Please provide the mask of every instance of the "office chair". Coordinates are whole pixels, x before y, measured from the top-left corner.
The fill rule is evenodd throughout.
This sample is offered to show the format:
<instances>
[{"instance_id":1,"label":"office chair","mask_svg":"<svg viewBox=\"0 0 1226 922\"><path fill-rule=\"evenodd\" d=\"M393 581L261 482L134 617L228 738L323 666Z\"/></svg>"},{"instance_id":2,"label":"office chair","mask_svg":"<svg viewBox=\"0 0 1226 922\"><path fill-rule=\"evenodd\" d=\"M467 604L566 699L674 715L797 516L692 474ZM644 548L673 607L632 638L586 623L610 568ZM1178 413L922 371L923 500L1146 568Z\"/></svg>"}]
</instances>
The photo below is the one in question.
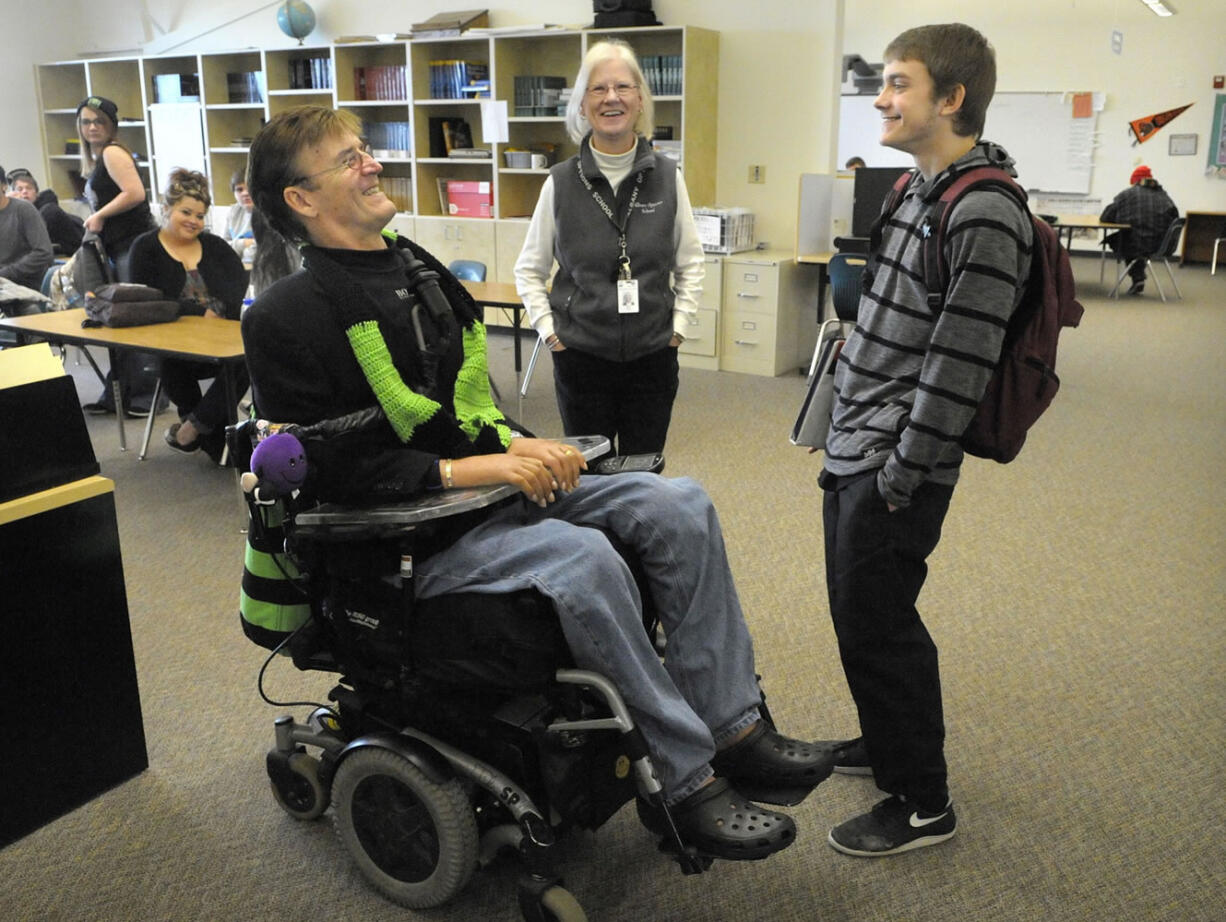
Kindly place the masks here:
<instances>
[{"instance_id":1,"label":"office chair","mask_svg":"<svg viewBox=\"0 0 1226 922\"><path fill-rule=\"evenodd\" d=\"M1132 267L1143 260L1147 274L1152 277L1164 304L1167 300L1156 272L1148 270L1153 260L1160 259L1165 267L1177 297L1183 299L1173 274L1168 258L1173 255L1186 221L1184 217L1177 217L1168 228L1156 250L1148 255L1137 257L1129 262L1119 276L1110 296L1116 299L1123 280Z\"/></svg>"},{"instance_id":2,"label":"office chair","mask_svg":"<svg viewBox=\"0 0 1226 922\"><path fill-rule=\"evenodd\" d=\"M448 267L449 271L458 279L480 282L485 282L487 273L486 265L480 261L464 259L452 260Z\"/></svg>"},{"instance_id":3,"label":"office chair","mask_svg":"<svg viewBox=\"0 0 1226 922\"><path fill-rule=\"evenodd\" d=\"M846 253L837 253L831 259L828 268L831 284L832 300L836 316L842 321L852 323L856 321L861 293L862 276L868 261L862 256Z\"/></svg>"}]
</instances>

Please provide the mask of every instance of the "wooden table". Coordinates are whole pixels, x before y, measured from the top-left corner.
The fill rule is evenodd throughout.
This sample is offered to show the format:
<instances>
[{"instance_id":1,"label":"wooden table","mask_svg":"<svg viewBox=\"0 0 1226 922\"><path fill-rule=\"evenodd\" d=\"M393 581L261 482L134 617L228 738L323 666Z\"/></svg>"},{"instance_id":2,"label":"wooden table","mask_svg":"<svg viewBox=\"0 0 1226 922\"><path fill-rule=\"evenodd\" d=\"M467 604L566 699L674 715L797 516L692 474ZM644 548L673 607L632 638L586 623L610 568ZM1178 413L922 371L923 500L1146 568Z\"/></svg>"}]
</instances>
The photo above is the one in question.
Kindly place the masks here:
<instances>
[{"instance_id":1,"label":"wooden table","mask_svg":"<svg viewBox=\"0 0 1226 922\"><path fill-rule=\"evenodd\" d=\"M96 345L107 348L113 356L123 350L149 352L162 356L216 364L222 372L227 365L238 365L244 360L240 323L236 321L190 316L169 323L120 328L98 327L83 328L84 308L10 318L0 316L0 329L8 329L24 337L82 346ZM127 444L119 380L113 380L120 449L126 452ZM227 394L226 403L231 413L235 412L239 395L235 394L232 375L222 374ZM152 409L146 423L140 459L145 458L155 415ZM160 393L155 393L154 409Z\"/></svg>"},{"instance_id":2,"label":"wooden table","mask_svg":"<svg viewBox=\"0 0 1226 922\"><path fill-rule=\"evenodd\" d=\"M1057 214L1053 226L1058 236L1063 232L1067 231L1065 246L1071 252L1072 236L1074 231L1080 229L1086 229L1105 233L1114 230L1127 230L1129 225L1125 224L1101 221L1096 215L1076 214Z\"/></svg>"}]
</instances>

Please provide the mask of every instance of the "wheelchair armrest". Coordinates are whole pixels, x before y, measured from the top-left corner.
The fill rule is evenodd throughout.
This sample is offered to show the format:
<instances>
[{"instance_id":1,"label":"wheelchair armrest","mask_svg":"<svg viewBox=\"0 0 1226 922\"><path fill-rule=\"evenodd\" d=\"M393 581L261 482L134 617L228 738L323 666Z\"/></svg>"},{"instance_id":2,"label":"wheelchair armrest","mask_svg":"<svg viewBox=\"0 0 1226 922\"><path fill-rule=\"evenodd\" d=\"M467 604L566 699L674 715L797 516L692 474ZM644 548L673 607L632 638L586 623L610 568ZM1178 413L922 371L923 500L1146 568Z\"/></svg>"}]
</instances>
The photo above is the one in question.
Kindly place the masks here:
<instances>
[{"instance_id":1,"label":"wheelchair armrest","mask_svg":"<svg viewBox=\"0 0 1226 922\"><path fill-rule=\"evenodd\" d=\"M370 506L357 506L329 503L296 514L294 523L295 533L302 537L337 540L356 539L407 531L425 523L479 510L515 495L516 489L509 484L444 491L422 495L406 501ZM578 436L560 440L580 451L587 460L607 454L610 442L604 436Z\"/></svg>"}]
</instances>

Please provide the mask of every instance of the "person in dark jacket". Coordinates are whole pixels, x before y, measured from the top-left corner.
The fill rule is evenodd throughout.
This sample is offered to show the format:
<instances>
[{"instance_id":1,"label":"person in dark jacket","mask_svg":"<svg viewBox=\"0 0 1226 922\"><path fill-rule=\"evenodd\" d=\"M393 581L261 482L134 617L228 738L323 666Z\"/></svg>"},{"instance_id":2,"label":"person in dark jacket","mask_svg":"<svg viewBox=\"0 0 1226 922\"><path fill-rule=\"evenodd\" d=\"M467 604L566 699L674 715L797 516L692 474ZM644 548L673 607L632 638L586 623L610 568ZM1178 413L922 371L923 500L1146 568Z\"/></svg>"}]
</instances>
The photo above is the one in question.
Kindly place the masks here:
<instances>
[{"instance_id":1,"label":"person in dark jacket","mask_svg":"<svg viewBox=\"0 0 1226 922\"><path fill-rule=\"evenodd\" d=\"M677 351L696 312L705 264L684 180L673 160L651 150L654 102L633 50L621 40L593 44L579 71L567 113L568 130L581 149L575 157L553 167L543 185L515 270L517 289L534 329L553 354L556 396L566 434L603 433L622 455L663 452L679 381ZM560 265L548 292L546 283L554 259Z\"/></svg>"},{"instance_id":2,"label":"person in dark jacket","mask_svg":"<svg viewBox=\"0 0 1226 922\"><path fill-rule=\"evenodd\" d=\"M85 231L82 219L65 211L60 205L56 193L50 189L40 190L37 182L29 170L18 168L9 171L7 175L11 195L28 201L37 209L46 227L56 254L68 256L76 252L81 243Z\"/></svg>"},{"instance_id":3,"label":"person in dark jacket","mask_svg":"<svg viewBox=\"0 0 1226 922\"><path fill-rule=\"evenodd\" d=\"M241 261L225 240L205 231L210 198L206 177L197 172L180 169L172 172L164 201L164 227L139 236L131 247L130 269L132 281L159 289L167 298L179 300L182 314L238 320L248 281ZM171 358L163 359L161 373L164 390L177 408L181 421L169 427L163 436L168 446L179 452L189 453L203 447L216 459L220 457L225 427L232 419L234 408L226 403L226 383L213 364ZM245 368L226 372L233 375L233 393L238 397L249 385ZM202 396L199 379L215 379Z\"/></svg>"},{"instance_id":4,"label":"person in dark jacket","mask_svg":"<svg viewBox=\"0 0 1226 922\"><path fill-rule=\"evenodd\" d=\"M1129 225L1128 229L1108 236L1106 241L1121 259L1129 263L1139 258L1155 254L1172 222L1178 217L1178 209L1160 184L1153 178L1151 168L1142 164L1134 170L1130 178L1130 186L1118 194L1100 215L1102 221ZM1136 295L1143 292L1146 275L1146 263L1142 261L1130 266L1129 271L1132 282L1128 293Z\"/></svg>"}]
</instances>

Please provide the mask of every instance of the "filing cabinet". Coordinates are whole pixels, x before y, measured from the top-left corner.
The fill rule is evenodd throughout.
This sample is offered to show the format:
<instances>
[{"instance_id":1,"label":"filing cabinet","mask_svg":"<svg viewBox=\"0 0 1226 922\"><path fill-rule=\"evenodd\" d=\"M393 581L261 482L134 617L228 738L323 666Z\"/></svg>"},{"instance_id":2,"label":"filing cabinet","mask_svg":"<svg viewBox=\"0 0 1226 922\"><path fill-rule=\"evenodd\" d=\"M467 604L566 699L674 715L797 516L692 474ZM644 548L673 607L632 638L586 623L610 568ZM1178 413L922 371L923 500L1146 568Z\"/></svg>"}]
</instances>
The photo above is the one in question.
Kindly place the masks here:
<instances>
[{"instance_id":1,"label":"filing cabinet","mask_svg":"<svg viewBox=\"0 0 1226 922\"><path fill-rule=\"evenodd\" d=\"M724 257L723 264L721 326L719 364L720 370L775 376L807 366L816 338L816 281L814 275L798 267L792 255L761 251Z\"/></svg>"}]
</instances>

